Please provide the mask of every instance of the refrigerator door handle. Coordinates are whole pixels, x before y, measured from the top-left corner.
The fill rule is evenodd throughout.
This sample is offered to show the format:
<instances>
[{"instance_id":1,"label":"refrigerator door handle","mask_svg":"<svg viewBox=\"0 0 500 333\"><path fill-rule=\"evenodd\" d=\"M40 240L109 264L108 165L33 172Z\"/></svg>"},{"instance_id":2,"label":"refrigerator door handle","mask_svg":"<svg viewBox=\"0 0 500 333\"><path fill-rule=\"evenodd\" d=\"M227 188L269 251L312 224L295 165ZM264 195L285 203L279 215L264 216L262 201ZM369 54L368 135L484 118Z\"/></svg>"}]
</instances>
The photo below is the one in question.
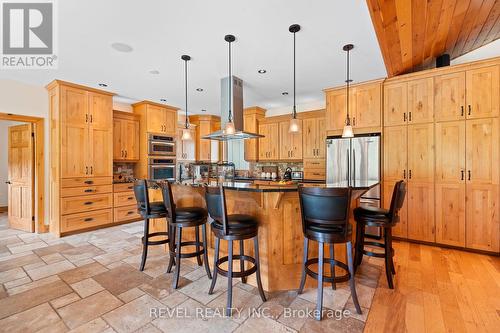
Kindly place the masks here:
<instances>
[{"instance_id":1,"label":"refrigerator door handle","mask_svg":"<svg viewBox=\"0 0 500 333\"><path fill-rule=\"evenodd\" d=\"M356 179L356 152L354 148L353 150L353 158L352 156L353 163L352 161L353 165L353 175L352 180L355 181Z\"/></svg>"},{"instance_id":2,"label":"refrigerator door handle","mask_svg":"<svg viewBox=\"0 0 500 333\"><path fill-rule=\"evenodd\" d=\"M350 182L350 154L349 149L346 150L347 162L347 167L346 171L347 171L346 179L349 184Z\"/></svg>"}]
</instances>

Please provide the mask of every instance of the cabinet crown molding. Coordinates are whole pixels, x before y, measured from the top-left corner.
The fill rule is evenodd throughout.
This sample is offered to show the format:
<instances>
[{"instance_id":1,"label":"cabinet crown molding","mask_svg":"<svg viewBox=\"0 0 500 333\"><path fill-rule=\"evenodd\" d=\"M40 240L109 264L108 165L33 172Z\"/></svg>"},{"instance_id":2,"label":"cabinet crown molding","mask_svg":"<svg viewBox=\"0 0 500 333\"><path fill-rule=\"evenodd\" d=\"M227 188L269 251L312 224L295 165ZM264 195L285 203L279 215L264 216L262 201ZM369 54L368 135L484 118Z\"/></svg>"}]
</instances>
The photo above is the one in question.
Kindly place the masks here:
<instances>
[{"instance_id":1,"label":"cabinet crown molding","mask_svg":"<svg viewBox=\"0 0 500 333\"><path fill-rule=\"evenodd\" d=\"M110 92L99 89L94 88L69 82L56 79L51 82L44 87L48 90L50 90L59 86L64 86L71 87L84 90L91 92L112 96L113 96L117 94Z\"/></svg>"}]
</instances>

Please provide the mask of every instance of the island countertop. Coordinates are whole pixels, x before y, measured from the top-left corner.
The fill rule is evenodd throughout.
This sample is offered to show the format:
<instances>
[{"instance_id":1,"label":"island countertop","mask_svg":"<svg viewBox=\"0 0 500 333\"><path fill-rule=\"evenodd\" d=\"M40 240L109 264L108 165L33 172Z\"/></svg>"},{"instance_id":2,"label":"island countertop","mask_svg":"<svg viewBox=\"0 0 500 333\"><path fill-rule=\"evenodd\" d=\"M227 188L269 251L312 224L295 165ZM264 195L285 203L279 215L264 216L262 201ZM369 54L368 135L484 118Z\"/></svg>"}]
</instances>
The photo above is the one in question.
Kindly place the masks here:
<instances>
[{"instance_id":1,"label":"island countertop","mask_svg":"<svg viewBox=\"0 0 500 333\"><path fill-rule=\"evenodd\" d=\"M278 184L269 185L255 184L247 182L226 182L222 183L225 189L230 190L252 192L297 192L299 186L310 187L339 188L352 187L353 190L358 191L356 190L366 191L379 184L379 181L373 181L369 180L367 181L357 181L348 183L347 181L334 183L330 184L318 183L292 184ZM208 183L184 183L184 185L196 187L201 187L207 185L210 187L220 186L215 180Z\"/></svg>"}]
</instances>

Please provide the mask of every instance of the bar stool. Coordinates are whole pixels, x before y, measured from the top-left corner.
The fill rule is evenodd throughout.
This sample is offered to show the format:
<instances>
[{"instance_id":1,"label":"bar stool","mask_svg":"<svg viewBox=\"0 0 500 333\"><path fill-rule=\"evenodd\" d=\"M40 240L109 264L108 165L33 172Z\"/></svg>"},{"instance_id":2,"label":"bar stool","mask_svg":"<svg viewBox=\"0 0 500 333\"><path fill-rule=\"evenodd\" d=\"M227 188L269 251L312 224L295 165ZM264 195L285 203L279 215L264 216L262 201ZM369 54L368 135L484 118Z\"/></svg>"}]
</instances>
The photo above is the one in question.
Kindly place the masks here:
<instances>
[{"instance_id":1,"label":"bar stool","mask_svg":"<svg viewBox=\"0 0 500 333\"><path fill-rule=\"evenodd\" d=\"M144 220L144 236L140 239L143 245L142 258L140 266L140 271L143 271L146 263L148 250L148 246L152 246L166 244L170 242L168 232L159 232L149 233L149 219L165 218L167 215L167 211L163 202L149 202L148 183L146 179L136 180L133 188L137 204L138 212ZM159 236L164 238L160 240L150 240L150 238ZM170 257L170 261L173 262L173 257Z\"/></svg>"},{"instance_id":2,"label":"bar stool","mask_svg":"<svg viewBox=\"0 0 500 333\"><path fill-rule=\"evenodd\" d=\"M228 287L226 311L227 316L231 316L232 296L232 278L241 278L243 283L246 283L246 277L256 272L257 284L260 296L264 303L266 299L261 281L258 242L258 222L253 216L241 214L227 215L225 192L221 184L219 188L206 186L205 198L210 217L214 220L211 225L211 229L216 238L215 242L214 265L213 279L208 294L212 294L216 283L217 273L228 278ZM253 238L255 258L244 254L244 240ZM219 248L221 239L228 241L228 255L219 259ZM240 255L233 255L233 241L239 241L240 247ZM240 260L240 271L233 271L233 260ZM252 263L252 267L246 270L244 266L245 261ZM228 262L228 270L221 269L221 264Z\"/></svg>"},{"instance_id":3,"label":"bar stool","mask_svg":"<svg viewBox=\"0 0 500 333\"><path fill-rule=\"evenodd\" d=\"M335 289L335 282L349 281L352 298L358 315L362 313L359 304L355 287L351 240L352 228L349 222L351 194L351 188L325 188L313 187L307 188L299 185L299 195L302 218L302 224L304 236L304 252L301 281L298 292L300 295L303 291L307 275L318 280L317 296L316 319L321 321L322 315L323 289L323 281L330 282ZM332 250L335 244L346 243L348 264L336 260ZM308 250L309 240L317 241L319 245L318 258L308 258ZM331 276L323 276L323 263L329 263L331 268ZM334 273L335 265L346 271L346 275L336 277ZM330 258L324 258L324 243L330 244ZM317 273L313 272L308 266L318 264Z\"/></svg>"},{"instance_id":4,"label":"bar stool","mask_svg":"<svg viewBox=\"0 0 500 333\"><path fill-rule=\"evenodd\" d=\"M399 211L403 205L406 192L406 183L402 180L396 183L394 187L389 210L377 207L365 206L355 208L354 215L356 222L356 242L355 267L357 268L362 262L363 255L367 255L373 257L385 258L385 269L389 288L394 290L393 279L392 275L396 273L393 260L394 250L392 247L392 229L399 221ZM372 241L365 241L365 226L372 226L379 227L384 230L384 243ZM384 249L383 253L364 250L365 245L369 245L379 247Z\"/></svg>"},{"instance_id":5,"label":"bar stool","mask_svg":"<svg viewBox=\"0 0 500 333\"><path fill-rule=\"evenodd\" d=\"M207 215L207 210L200 207L187 207L177 208L174 202L172 193L171 184L168 182L163 182L160 184L162 191L164 204L167 210L166 218L169 224L169 230L172 236L169 245L170 258L175 257L175 267L174 278L172 282L172 287L177 290L180 272L181 258L188 258L197 257L198 266L202 266L202 261L201 256L203 256L203 261L208 278L212 279L208 261L206 229ZM195 241L182 241L182 228L195 227ZM182 246L195 246L197 251L186 253L182 253ZM174 261L170 260L167 271L170 274ZM202 235L203 241L200 243L199 234L199 227L202 226Z\"/></svg>"}]
</instances>

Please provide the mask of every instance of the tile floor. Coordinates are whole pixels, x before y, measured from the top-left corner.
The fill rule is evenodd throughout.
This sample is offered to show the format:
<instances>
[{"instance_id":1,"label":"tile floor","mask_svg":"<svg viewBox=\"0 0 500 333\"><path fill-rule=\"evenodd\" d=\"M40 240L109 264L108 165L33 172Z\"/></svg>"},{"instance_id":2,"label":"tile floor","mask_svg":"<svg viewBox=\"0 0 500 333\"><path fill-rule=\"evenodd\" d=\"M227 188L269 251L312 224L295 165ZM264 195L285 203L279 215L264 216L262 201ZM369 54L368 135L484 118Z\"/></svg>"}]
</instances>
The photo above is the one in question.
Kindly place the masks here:
<instances>
[{"instance_id":1,"label":"tile floor","mask_svg":"<svg viewBox=\"0 0 500 333\"><path fill-rule=\"evenodd\" d=\"M363 310L363 315L356 315L347 283L339 284L334 292L326 283L324 290L324 306L333 316L319 322L306 315L307 310L315 310L316 289L308 289L300 296L295 291L267 293L268 301L263 304L255 287L234 280L233 305L236 309L232 318L222 317L225 305L227 280L219 276L214 295L208 295L209 281L203 268L187 261L182 264L180 286L176 291L171 288L172 274L166 274L167 257L160 247L151 248L145 272L138 271L141 249L142 223L138 222L61 238L57 238L49 234L32 234L8 228L6 214L0 214L0 330L12 332L203 332L362 332L372 301L383 263L380 259L370 258L363 263L356 276L359 299ZM343 310L346 315L336 318Z\"/></svg>"}]
</instances>

